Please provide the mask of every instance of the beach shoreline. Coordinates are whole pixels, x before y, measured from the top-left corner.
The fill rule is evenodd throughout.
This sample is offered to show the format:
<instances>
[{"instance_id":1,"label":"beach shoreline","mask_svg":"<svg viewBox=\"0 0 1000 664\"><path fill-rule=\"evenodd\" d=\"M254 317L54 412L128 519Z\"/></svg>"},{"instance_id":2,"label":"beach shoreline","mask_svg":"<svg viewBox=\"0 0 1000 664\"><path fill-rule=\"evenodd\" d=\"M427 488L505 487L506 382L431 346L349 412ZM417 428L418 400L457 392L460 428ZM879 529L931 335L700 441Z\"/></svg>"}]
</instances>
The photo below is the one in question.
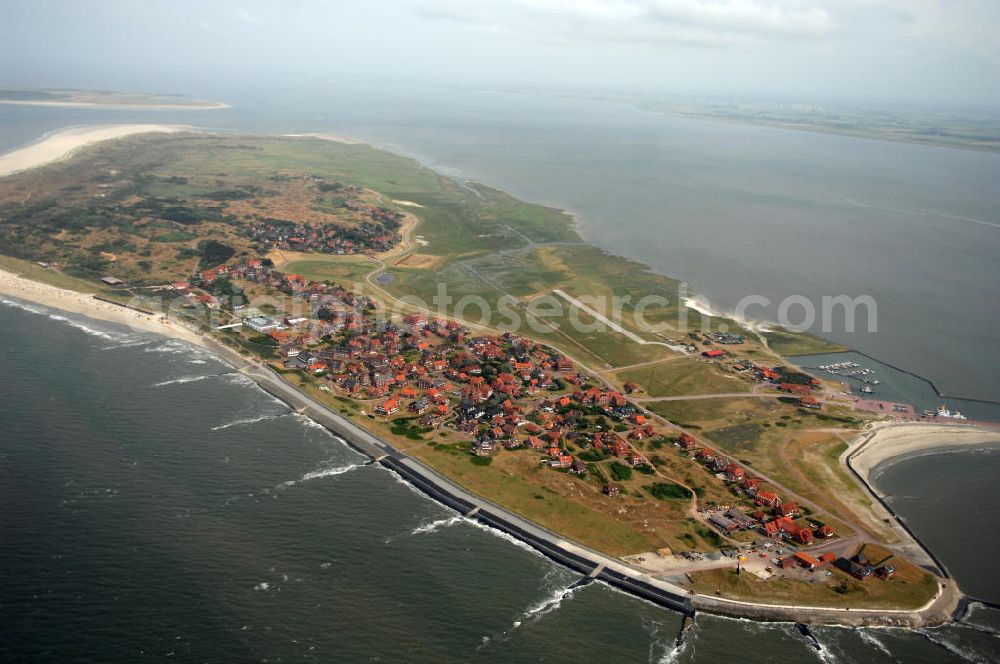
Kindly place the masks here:
<instances>
[{"instance_id":1,"label":"beach shoreline","mask_svg":"<svg viewBox=\"0 0 1000 664\"><path fill-rule=\"evenodd\" d=\"M68 158L81 148L97 143L137 134L152 133L173 133L193 129L188 125L146 124L131 124L95 125L67 128L48 135L26 146L0 154L0 178Z\"/></svg>"},{"instance_id":2,"label":"beach shoreline","mask_svg":"<svg viewBox=\"0 0 1000 664\"><path fill-rule=\"evenodd\" d=\"M8 270L0 269L0 296L7 297L82 316L100 321L106 321L123 325L136 332L149 332L181 340L203 348L207 347L205 340L200 334L170 320L163 314L147 314L135 309L130 309L124 306L96 299L94 293L79 292L61 288L29 279Z\"/></svg>"},{"instance_id":3,"label":"beach shoreline","mask_svg":"<svg viewBox=\"0 0 1000 664\"><path fill-rule=\"evenodd\" d=\"M898 423L879 426L861 438L853 449L848 450L852 467L869 485L874 470L883 463L932 451L936 452L963 447L986 446L1000 446L1000 429L970 424L914 423Z\"/></svg>"},{"instance_id":4,"label":"beach shoreline","mask_svg":"<svg viewBox=\"0 0 1000 664\"><path fill-rule=\"evenodd\" d=\"M908 422L875 424L870 430L857 436L839 458L839 463L847 470L872 498L872 511L889 526L898 541L893 547L915 562L929 568L937 569L944 578L951 578L946 566L920 539L890 505L887 494L880 490L872 478L874 470L883 464L925 453L938 453L954 449L989 446L1000 447L1000 428L975 424L952 424Z\"/></svg>"}]
</instances>

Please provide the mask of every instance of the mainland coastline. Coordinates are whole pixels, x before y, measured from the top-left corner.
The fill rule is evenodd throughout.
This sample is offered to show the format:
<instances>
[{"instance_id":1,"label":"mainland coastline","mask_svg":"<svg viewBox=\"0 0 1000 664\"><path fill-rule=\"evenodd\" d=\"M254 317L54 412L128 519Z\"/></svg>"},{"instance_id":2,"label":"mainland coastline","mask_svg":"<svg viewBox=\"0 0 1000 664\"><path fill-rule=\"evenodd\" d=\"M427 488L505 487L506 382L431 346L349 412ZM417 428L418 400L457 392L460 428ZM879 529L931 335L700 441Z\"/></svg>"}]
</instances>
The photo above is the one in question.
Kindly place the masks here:
<instances>
[{"instance_id":1,"label":"mainland coastline","mask_svg":"<svg viewBox=\"0 0 1000 664\"><path fill-rule=\"evenodd\" d=\"M890 459L944 447L978 445L998 441L997 433L988 429L924 424L880 425L872 432L866 432L855 440L846 453L869 491L878 495L870 480L871 471L879 464ZM212 347L201 334L161 318L115 304L103 302L88 294L55 287L3 270L0 274L0 294L79 314L87 317L126 325L134 329L175 338L204 347ZM67 157L86 145L138 133L183 131L186 127L171 125L115 125L113 126L76 128L56 133L32 145L0 156L0 176L47 164ZM734 608L734 614L761 617L759 609L767 609L767 604L759 604L754 611L738 607ZM837 610L814 607L807 610L836 612ZM858 610L855 617L860 621L864 612ZM916 549L923 549L914 539L912 543ZM826 618L835 622L841 618Z\"/></svg>"}]
</instances>

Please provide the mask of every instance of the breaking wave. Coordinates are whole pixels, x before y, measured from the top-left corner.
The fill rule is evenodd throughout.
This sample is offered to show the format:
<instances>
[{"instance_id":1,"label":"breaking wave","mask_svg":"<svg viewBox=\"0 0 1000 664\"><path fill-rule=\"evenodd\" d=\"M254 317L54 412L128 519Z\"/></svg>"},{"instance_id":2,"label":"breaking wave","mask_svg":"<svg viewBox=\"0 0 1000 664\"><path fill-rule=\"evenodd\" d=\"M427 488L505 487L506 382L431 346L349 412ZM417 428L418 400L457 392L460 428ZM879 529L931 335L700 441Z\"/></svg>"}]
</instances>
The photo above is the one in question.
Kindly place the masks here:
<instances>
[{"instance_id":1,"label":"breaking wave","mask_svg":"<svg viewBox=\"0 0 1000 664\"><path fill-rule=\"evenodd\" d=\"M153 387L162 387L175 384L182 384L199 381L211 376L208 375L198 375L196 376L187 376L161 382L153 385Z\"/></svg>"},{"instance_id":2,"label":"breaking wave","mask_svg":"<svg viewBox=\"0 0 1000 664\"><path fill-rule=\"evenodd\" d=\"M356 469L364 467L364 464L350 464L342 466L319 469L305 473L300 478L284 482L278 487L289 487L300 483L322 478L335 476L347 473Z\"/></svg>"},{"instance_id":3,"label":"breaking wave","mask_svg":"<svg viewBox=\"0 0 1000 664\"><path fill-rule=\"evenodd\" d=\"M989 664L990 660L984 658L952 642L939 637L928 630L915 630L915 632L921 635L932 643L965 660L977 664Z\"/></svg>"},{"instance_id":4,"label":"breaking wave","mask_svg":"<svg viewBox=\"0 0 1000 664\"><path fill-rule=\"evenodd\" d=\"M4 297L0 297L0 303L31 313L44 316L51 320L63 323L68 326L83 332L89 335L111 341L124 341L133 339L130 335L113 332L96 328L54 312L42 306L29 304Z\"/></svg>"},{"instance_id":5,"label":"breaking wave","mask_svg":"<svg viewBox=\"0 0 1000 664\"><path fill-rule=\"evenodd\" d=\"M874 635L872 631L867 629L858 629L856 632L861 640L872 647L878 650L885 655L892 658L893 656L888 647Z\"/></svg>"},{"instance_id":6,"label":"breaking wave","mask_svg":"<svg viewBox=\"0 0 1000 664\"><path fill-rule=\"evenodd\" d=\"M253 418L248 418L238 419L231 422L213 427L209 430L216 431L227 429L232 427L248 425L264 421L276 419L285 415L285 413L281 414L273 415L265 415Z\"/></svg>"},{"instance_id":7,"label":"breaking wave","mask_svg":"<svg viewBox=\"0 0 1000 664\"><path fill-rule=\"evenodd\" d=\"M315 470L304 474L298 481L308 481L321 478L334 476L346 473L359 468L363 467L363 464L349 464L344 466Z\"/></svg>"},{"instance_id":8,"label":"breaking wave","mask_svg":"<svg viewBox=\"0 0 1000 664\"><path fill-rule=\"evenodd\" d=\"M444 519L440 519L418 526L411 531L410 535L417 535L434 533L441 529L450 527L461 523L466 520L465 517L456 516Z\"/></svg>"},{"instance_id":9,"label":"breaking wave","mask_svg":"<svg viewBox=\"0 0 1000 664\"><path fill-rule=\"evenodd\" d=\"M510 628L498 636L496 640L503 642L509 639L512 633L526 623L532 623L536 622L546 615L558 609L564 601L570 599L583 585L571 584L557 589L548 596L528 608L513 621ZM487 646L493 640L484 636L482 642L477 649L481 649Z\"/></svg>"}]
</instances>

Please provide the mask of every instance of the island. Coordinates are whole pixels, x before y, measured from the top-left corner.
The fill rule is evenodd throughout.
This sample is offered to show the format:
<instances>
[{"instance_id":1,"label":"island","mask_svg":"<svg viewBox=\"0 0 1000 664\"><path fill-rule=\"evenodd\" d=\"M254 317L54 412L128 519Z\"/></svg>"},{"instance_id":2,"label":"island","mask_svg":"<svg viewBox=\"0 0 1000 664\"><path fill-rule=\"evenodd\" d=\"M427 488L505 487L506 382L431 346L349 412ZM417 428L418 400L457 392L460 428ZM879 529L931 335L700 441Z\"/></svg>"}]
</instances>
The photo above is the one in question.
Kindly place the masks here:
<instances>
[{"instance_id":1,"label":"island","mask_svg":"<svg viewBox=\"0 0 1000 664\"><path fill-rule=\"evenodd\" d=\"M139 93L131 92L70 89L30 88L8 88L0 90L0 104L8 104L42 106L123 108L137 110L145 109L156 110L210 110L228 108L227 104L194 99L178 94Z\"/></svg>"},{"instance_id":2,"label":"island","mask_svg":"<svg viewBox=\"0 0 1000 664\"><path fill-rule=\"evenodd\" d=\"M255 136L176 130L139 134L77 148L71 157L0 177L0 292L181 337L210 348L274 394L457 512L516 537L583 575L690 614L696 610L771 620L914 626L949 620L963 598L944 566L922 547L867 483L878 436L899 435L891 415L862 407L837 384L800 370L787 356L839 349L824 340L788 331L745 330L734 321L695 314L678 298L678 281L581 241L566 212L522 201L489 186L447 178L405 158L360 143L319 136ZM978 427L936 421L954 437L984 440L997 434Z\"/></svg>"}]
</instances>

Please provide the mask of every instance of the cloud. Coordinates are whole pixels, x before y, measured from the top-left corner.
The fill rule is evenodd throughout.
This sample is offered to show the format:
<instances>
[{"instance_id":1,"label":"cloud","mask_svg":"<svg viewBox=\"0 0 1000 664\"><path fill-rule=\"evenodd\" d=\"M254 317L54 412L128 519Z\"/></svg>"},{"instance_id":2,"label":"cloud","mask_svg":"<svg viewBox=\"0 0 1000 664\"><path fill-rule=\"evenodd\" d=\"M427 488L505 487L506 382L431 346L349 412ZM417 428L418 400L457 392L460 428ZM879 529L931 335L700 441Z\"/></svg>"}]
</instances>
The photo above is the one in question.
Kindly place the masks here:
<instances>
[{"instance_id":1,"label":"cloud","mask_svg":"<svg viewBox=\"0 0 1000 664\"><path fill-rule=\"evenodd\" d=\"M869 0L872 7L890 9L902 24L904 33L913 38L927 40L936 40L974 52L995 61L1000 61L1000 3L995 0Z\"/></svg>"},{"instance_id":2,"label":"cloud","mask_svg":"<svg viewBox=\"0 0 1000 664\"><path fill-rule=\"evenodd\" d=\"M245 23L254 24L260 24L264 21L262 18L250 12L244 8L242 8L238 11L237 16L238 20Z\"/></svg>"},{"instance_id":3,"label":"cloud","mask_svg":"<svg viewBox=\"0 0 1000 664\"><path fill-rule=\"evenodd\" d=\"M805 5L797 0L536 0L480 1L445 0L431 3L425 1L418 4L416 10L422 17L456 22L502 36L564 43L604 41L670 44L725 45L823 37L836 31L837 25L830 13L821 7Z\"/></svg>"}]
</instances>

